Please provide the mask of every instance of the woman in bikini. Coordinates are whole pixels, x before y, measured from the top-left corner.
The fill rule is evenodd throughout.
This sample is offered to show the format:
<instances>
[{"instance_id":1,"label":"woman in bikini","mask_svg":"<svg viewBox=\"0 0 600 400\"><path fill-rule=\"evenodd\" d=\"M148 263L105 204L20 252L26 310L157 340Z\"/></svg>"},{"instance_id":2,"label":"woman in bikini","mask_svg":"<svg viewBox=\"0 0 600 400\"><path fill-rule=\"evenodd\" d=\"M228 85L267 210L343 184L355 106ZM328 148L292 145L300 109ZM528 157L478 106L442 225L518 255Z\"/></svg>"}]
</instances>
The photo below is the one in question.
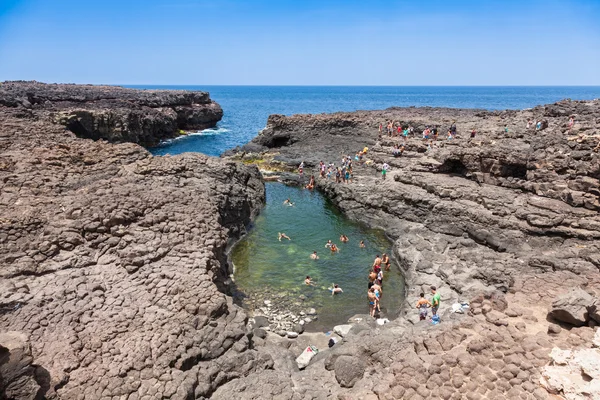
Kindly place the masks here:
<instances>
[{"instance_id":1,"label":"woman in bikini","mask_svg":"<svg viewBox=\"0 0 600 400\"><path fill-rule=\"evenodd\" d=\"M378 302L377 297L373 288L372 287L368 290L368 294L367 294L369 303L370 317L374 317L376 307Z\"/></svg>"}]
</instances>

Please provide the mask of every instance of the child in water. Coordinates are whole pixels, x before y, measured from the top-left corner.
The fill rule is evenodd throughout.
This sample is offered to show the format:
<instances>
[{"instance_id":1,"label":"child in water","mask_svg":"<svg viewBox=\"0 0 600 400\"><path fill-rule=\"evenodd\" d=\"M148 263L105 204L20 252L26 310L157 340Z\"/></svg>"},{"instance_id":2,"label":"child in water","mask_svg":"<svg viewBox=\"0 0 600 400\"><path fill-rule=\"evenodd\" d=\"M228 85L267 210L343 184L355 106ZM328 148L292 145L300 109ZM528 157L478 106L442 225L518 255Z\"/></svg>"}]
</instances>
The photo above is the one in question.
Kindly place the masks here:
<instances>
[{"instance_id":1,"label":"child in water","mask_svg":"<svg viewBox=\"0 0 600 400\"><path fill-rule=\"evenodd\" d=\"M332 296L339 293L343 293L343 291L339 286L338 284L334 284L333 286L334 287L330 289L332 293Z\"/></svg>"}]
</instances>

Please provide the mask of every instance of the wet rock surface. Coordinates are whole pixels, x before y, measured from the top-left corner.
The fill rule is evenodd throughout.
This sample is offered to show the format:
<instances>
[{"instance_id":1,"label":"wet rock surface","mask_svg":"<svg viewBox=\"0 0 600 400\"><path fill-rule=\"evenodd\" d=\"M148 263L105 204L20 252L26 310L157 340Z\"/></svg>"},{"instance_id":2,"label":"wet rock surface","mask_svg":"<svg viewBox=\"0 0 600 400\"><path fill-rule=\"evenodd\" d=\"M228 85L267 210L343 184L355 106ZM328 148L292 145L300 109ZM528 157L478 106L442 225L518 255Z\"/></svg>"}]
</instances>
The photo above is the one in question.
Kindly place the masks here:
<instances>
[{"instance_id":1,"label":"wet rock surface","mask_svg":"<svg viewBox=\"0 0 600 400\"><path fill-rule=\"evenodd\" d=\"M138 399L161 398L207 398L219 385L261 369L272 367L273 359L252 349L246 326L248 316L224 294L228 271L225 252L230 239L236 237L264 203L264 186L256 168L193 153L174 157L154 157L137 144L117 144L80 138L52 120L57 106L36 100L47 95L46 88L29 100L32 106L13 104L7 85L2 83L0 109L0 323L0 362L2 397L80 399L121 398ZM145 92L126 91L128 95L114 101L146 104L155 98ZM104 93L98 98L81 100L94 102L94 112L103 112ZM68 97L76 90L88 95L88 87L68 86ZM80 101L69 97L66 102Z\"/></svg>"},{"instance_id":2,"label":"wet rock surface","mask_svg":"<svg viewBox=\"0 0 600 400\"><path fill-rule=\"evenodd\" d=\"M213 127L222 118L223 112L219 104L211 100L208 92L173 90L140 90L111 86L59 84L47 84L36 82L15 81L0 83L0 106L18 109L23 113L42 110L48 112L49 119L56 123L64 126L79 137L97 140L104 139L113 142L132 142L147 146L157 145L161 141L179 136L185 131L198 130Z\"/></svg>"},{"instance_id":3,"label":"wet rock surface","mask_svg":"<svg viewBox=\"0 0 600 400\"><path fill-rule=\"evenodd\" d=\"M261 398L250 382L257 378L262 389L286 399L324 398L351 399L441 398L446 399L544 399L567 395L563 389L551 390L541 384L542 368L553 363L550 354L554 347L567 350L590 349L597 330L597 310L581 297L560 305L556 300L570 296L571 289L580 288L595 300L600 295L600 214L600 160L599 101L565 101L522 111L498 111L413 108L325 115L271 116L265 130L251 144L228 155L248 161L256 160L264 169L295 171L300 161L305 161L305 176L317 175L317 188L351 218L385 230L395 241L394 256L404 273L409 291L403 317L381 326L370 324L360 329L352 328L334 348L320 352L303 371L294 372L274 371L233 381L217 389L214 398ZM346 184L318 178L318 161L339 165L343 154L353 156L366 145L369 149L363 165L354 162L352 183ZM440 324L419 320L414 305L421 290L428 294L430 285L437 286L442 299ZM419 137L409 136L403 156L393 157L393 144L403 144L403 138L378 136L377 127L390 119L414 128ZM334 363L340 357L356 357L366 367L363 374L353 385L342 384ZM555 317L553 302L557 308L571 306L580 327ZM420 136L426 125L440 129L439 140L430 149ZM470 301L466 314L451 313L450 305ZM445 141L445 132L454 121L458 131L457 138ZM380 176L383 162L390 166L385 182ZM568 121L574 115L575 125L569 130ZM469 139L471 130L476 129L476 138ZM536 121L541 121L540 130L535 130Z\"/></svg>"}]
</instances>

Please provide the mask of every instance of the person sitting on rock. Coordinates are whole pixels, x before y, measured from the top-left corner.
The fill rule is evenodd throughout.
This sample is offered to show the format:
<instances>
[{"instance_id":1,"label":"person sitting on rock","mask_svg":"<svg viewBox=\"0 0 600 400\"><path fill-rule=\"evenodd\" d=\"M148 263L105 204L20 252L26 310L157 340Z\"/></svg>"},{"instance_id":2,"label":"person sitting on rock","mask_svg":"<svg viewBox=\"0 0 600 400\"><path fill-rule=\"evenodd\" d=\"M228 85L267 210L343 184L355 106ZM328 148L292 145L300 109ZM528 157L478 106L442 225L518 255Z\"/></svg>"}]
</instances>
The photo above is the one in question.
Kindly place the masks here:
<instances>
[{"instance_id":1,"label":"person sitting on rock","mask_svg":"<svg viewBox=\"0 0 600 400\"><path fill-rule=\"evenodd\" d=\"M416 307L419 311L419 316L420 320L424 320L427 318L428 310L429 307L433 307L430 301L426 299L424 293L420 293L420 297L416 304Z\"/></svg>"},{"instance_id":2,"label":"person sitting on rock","mask_svg":"<svg viewBox=\"0 0 600 400\"><path fill-rule=\"evenodd\" d=\"M343 291L339 286L338 284L334 284L333 287L332 289L331 287L332 296L339 293L343 293Z\"/></svg>"},{"instance_id":3,"label":"person sitting on rock","mask_svg":"<svg viewBox=\"0 0 600 400\"><path fill-rule=\"evenodd\" d=\"M285 233L278 232L278 240L281 241L283 237L283 239L291 240L290 236L289 238Z\"/></svg>"},{"instance_id":4,"label":"person sitting on rock","mask_svg":"<svg viewBox=\"0 0 600 400\"><path fill-rule=\"evenodd\" d=\"M310 256L311 259L315 260L319 259L319 258L316 251L314 251Z\"/></svg>"}]
</instances>

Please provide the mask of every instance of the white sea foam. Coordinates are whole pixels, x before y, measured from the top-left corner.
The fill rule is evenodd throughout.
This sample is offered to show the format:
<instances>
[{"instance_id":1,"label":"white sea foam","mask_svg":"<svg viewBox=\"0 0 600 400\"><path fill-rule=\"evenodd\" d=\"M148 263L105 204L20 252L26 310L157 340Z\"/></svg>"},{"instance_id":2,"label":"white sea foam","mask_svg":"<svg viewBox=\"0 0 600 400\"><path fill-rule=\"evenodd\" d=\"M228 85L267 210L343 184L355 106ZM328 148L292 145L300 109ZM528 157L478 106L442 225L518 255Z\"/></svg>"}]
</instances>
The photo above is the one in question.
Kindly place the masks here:
<instances>
[{"instance_id":1,"label":"white sea foam","mask_svg":"<svg viewBox=\"0 0 600 400\"><path fill-rule=\"evenodd\" d=\"M186 136L192 135L205 136L217 135L229 132L231 131L225 128L208 128L210 129L206 129L199 131L195 132L191 132L187 135Z\"/></svg>"}]
</instances>

